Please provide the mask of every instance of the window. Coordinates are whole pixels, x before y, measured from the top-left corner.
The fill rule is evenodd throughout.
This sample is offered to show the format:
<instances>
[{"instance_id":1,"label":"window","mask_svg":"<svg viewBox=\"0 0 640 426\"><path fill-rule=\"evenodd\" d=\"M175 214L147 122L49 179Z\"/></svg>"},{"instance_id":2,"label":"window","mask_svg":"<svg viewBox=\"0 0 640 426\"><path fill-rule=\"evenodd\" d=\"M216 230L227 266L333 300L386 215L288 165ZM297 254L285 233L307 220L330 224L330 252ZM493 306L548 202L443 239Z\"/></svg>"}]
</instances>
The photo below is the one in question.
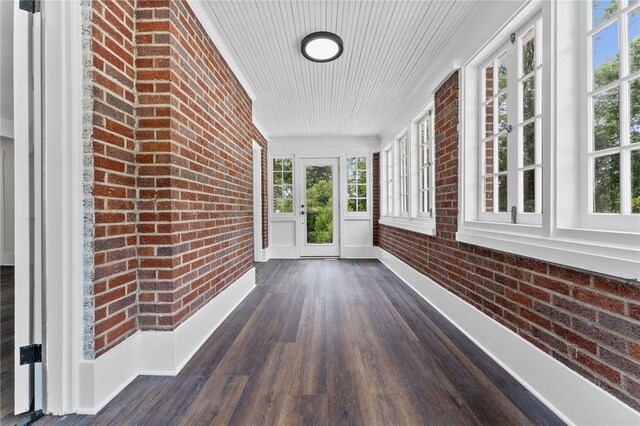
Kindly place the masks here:
<instances>
[{"instance_id":1,"label":"window","mask_svg":"<svg viewBox=\"0 0 640 426\"><path fill-rule=\"evenodd\" d=\"M361 213L368 211L367 202L368 198L367 165L367 157L347 157L347 211Z\"/></svg>"},{"instance_id":2,"label":"window","mask_svg":"<svg viewBox=\"0 0 640 426\"><path fill-rule=\"evenodd\" d=\"M273 213L293 213L293 163L292 158L273 158L273 165L272 177L273 187Z\"/></svg>"},{"instance_id":3,"label":"window","mask_svg":"<svg viewBox=\"0 0 640 426\"><path fill-rule=\"evenodd\" d=\"M640 0L555 2L531 0L464 66L461 78L462 92L460 170L461 175L460 198L461 215L456 236L458 241L629 279L640 279L640 206L634 207L640 200Z\"/></svg>"},{"instance_id":4,"label":"window","mask_svg":"<svg viewBox=\"0 0 640 426\"><path fill-rule=\"evenodd\" d=\"M488 59L479 74L481 91L480 106L483 116L480 130L482 166L480 172L481 197L479 208L483 220L525 223L540 223L540 215L542 208L542 156L541 141L542 119L542 67L541 40L542 19L538 18L509 36L510 40ZM520 212L525 215L517 219Z\"/></svg>"},{"instance_id":5,"label":"window","mask_svg":"<svg viewBox=\"0 0 640 426\"><path fill-rule=\"evenodd\" d=\"M402 132L392 140L384 151L385 162L383 171L382 182L386 182L386 211L379 223L429 235L433 235L435 231L435 222L433 205L435 200L434 172L433 111L432 100L409 124Z\"/></svg>"},{"instance_id":6,"label":"window","mask_svg":"<svg viewBox=\"0 0 640 426\"><path fill-rule=\"evenodd\" d=\"M432 146L433 142L432 122L433 116L431 109L426 116L419 120L418 129L418 144L419 160L418 164L419 202L419 215L433 217L433 188L434 174L433 159L434 151Z\"/></svg>"},{"instance_id":7,"label":"window","mask_svg":"<svg viewBox=\"0 0 640 426\"><path fill-rule=\"evenodd\" d=\"M387 199L386 206L386 211L387 215L392 216L393 214L393 150L391 146L385 151L386 163L386 171L385 175L386 179L386 195Z\"/></svg>"},{"instance_id":8,"label":"window","mask_svg":"<svg viewBox=\"0 0 640 426\"><path fill-rule=\"evenodd\" d=\"M587 159L590 176L588 213L613 218L621 216L640 214L640 2L626 1L590 1L587 38L589 59L588 86L588 140Z\"/></svg>"},{"instance_id":9,"label":"window","mask_svg":"<svg viewBox=\"0 0 640 426\"><path fill-rule=\"evenodd\" d=\"M409 188L408 167L409 159L408 155L407 136L403 135L398 142L399 146L400 174L400 213L407 216L409 207Z\"/></svg>"}]
</instances>

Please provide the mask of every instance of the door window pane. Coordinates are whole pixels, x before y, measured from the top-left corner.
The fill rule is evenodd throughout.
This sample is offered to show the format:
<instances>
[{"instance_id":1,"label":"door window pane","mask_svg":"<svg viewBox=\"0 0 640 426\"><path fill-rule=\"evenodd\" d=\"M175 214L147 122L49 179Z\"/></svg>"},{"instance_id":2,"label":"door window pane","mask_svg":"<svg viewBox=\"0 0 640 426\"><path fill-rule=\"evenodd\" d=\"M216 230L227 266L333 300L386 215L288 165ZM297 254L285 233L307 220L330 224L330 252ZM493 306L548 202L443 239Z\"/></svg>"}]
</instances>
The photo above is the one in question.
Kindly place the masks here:
<instances>
[{"instance_id":1,"label":"door window pane","mask_svg":"<svg viewBox=\"0 0 640 426\"><path fill-rule=\"evenodd\" d=\"M330 166L307 166L305 171L306 177L306 236L307 244L333 244L333 168Z\"/></svg>"},{"instance_id":2,"label":"door window pane","mask_svg":"<svg viewBox=\"0 0 640 426\"><path fill-rule=\"evenodd\" d=\"M293 165L291 158L273 158L273 172L272 176L273 184L273 213L293 213Z\"/></svg>"}]
</instances>

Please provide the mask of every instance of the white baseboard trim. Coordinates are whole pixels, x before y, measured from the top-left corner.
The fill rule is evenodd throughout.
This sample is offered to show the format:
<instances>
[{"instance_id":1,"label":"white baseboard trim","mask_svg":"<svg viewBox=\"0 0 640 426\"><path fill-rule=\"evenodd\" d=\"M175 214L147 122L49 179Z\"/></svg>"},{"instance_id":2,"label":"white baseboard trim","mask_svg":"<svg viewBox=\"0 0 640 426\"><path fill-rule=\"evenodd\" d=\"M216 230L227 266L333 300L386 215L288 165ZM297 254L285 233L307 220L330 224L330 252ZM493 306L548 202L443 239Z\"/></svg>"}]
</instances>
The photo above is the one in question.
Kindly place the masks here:
<instances>
[{"instance_id":1,"label":"white baseboard trim","mask_svg":"<svg viewBox=\"0 0 640 426\"><path fill-rule=\"evenodd\" d=\"M81 414L96 414L112 399L139 375L156 375L175 376L226 318L244 299L255 287L255 268L252 268L243 275L185 321L172 331L145 331L136 333L97 359L89 361L80 361L78 368L78 390L76 413Z\"/></svg>"},{"instance_id":2,"label":"white baseboard trim","mask_svg":"<svg viewBox=\"0 0 640 426\"><path fill-rule=\"evenodd\" d=\"M268 259L291 259L299 257L295 246L291 247L279 247L268 247Z\"/></svg>"},{"instance_id":3,"label":"white baseboard trim","mask_svg":"<svg viewBox=\"0 0 640 426\"><path fill-rule=\"evenodd\" d=\"M369 246L371 247L342 247L341 252L341 258L348 259L378 259L379 247Z\"/></svg>"},{"instance_id":4,"label":"white baseboard trim","mask_svg":"<svg viewBox=\"0 0 640 426\"><path fill-rule=\"evenodd\" d=\"M640 414L613 396L551 357L542 352L533 345L496 321L476 309L387 251L379 249L379 260L444 316L478 346L562 419L569 424L587 425L640 425Z\"/></svg>"}]
</instances>

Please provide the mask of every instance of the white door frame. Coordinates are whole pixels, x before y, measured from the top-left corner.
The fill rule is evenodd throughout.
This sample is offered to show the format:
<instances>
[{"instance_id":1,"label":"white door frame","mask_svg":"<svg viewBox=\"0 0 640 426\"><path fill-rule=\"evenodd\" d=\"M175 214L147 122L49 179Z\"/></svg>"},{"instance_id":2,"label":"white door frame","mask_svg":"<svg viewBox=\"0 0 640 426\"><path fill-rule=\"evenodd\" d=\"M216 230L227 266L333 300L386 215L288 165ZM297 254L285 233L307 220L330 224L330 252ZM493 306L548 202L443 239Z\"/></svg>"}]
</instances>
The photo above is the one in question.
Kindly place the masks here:
<instances>
[{"instance_id":1,"label":"white door frame","mask_svg":"<svg viewBox=\"0 0 640 426\"><path fill-rule=\"evenodd\" d=\"M92 281L92 276L83 277L84 212L83 197L83 123L91 124L91 115L83 116L84 93L83 40L83 29L83 8L91 7L77 1L42 1L41 5L42 23L42 35L43 173L46 177L43 181L43 262L44 266L43 288L45 332L43 338L43 350L45 385L44 413L62 414L75 412L78 399L78 369L82 356L83 308L82 299L84 280Z\"/></svg>"},{"instance_id":2,"label":"white door frame","mask_svg":"<svg viewBox=\"0 0 640 426\"><path fill-rule=\"evenodd\" d=\"M252 141L253 163L253 217L254 239L254 261L259 262L265 261L262 238L262 148L254 141Z\"/></svg>"},{"instance_id":3,"label":"white door frame","mask_svg":"<svg viewBox=\"0 0 640 426\"><path fill-rule=\"evenodd\" d=\"M297 223L298 235L299 235L298 242L300 257L340 257L341 248L340 239L340 224L341 220L340 209L340 172L339 174L340 157L319 158L315 157L313 158L300 158L298 166L299 171L298 188L298 204L299 209L294 207L294 211L299 211ZM306 213L307 209L306 202L306 166L328 166L333 167L333 188L332 192L333 196L333 243L330 245L306 245Z\"/></svg>"},{"instance_id":4,"label":"white door frame","mask_svg":"<svg viewBox=\"0 0 640 426\"><path fill-rule=\"evenodd\" d=\"M32 277L31 258L33 250L31 224L31 196L32 176L30 170L30 147L32 135L32 108L30 104L32 66L31 61L31 33L33 18L30 13L20 10L16 0L14 6L13 74L14 106L14 183L20 189L15 191L14 204L14 227L16 236L14 246L14 279L15 283L14 306L14 414L29 412L33 395L32 380L33 367L29 365L20 365L20 347L33 343L32 326Z\"/></svg>"}]
</instances>

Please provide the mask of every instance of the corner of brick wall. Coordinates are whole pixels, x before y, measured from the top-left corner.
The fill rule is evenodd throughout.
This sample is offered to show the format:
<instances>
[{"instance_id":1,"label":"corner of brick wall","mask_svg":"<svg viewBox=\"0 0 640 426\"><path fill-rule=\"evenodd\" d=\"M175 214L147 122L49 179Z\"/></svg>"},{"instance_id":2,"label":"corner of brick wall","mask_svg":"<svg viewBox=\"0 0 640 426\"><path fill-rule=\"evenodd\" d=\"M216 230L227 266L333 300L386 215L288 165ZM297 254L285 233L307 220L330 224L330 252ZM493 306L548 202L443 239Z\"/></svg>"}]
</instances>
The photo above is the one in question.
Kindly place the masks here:
<instances>
[{"instance_id":1,"label":"corner of brick wall","mask_svg":"<svg viewBox=\"0 0 640 426\"><path fill-rule=\"evenodd\" d=\"M436 236L432 237L379 224L379 246L434 280L438 284L532 343L540 350L551 356L635 409L640 411L640 283L608 277L533 259L457 242L455 238L458 216L458 130L459 108L458 72L438 90L435 97L436 175ZM373 197L380 198L380 193L378 188Z\"/></svg>"},{"instance_id":2,"label":"corner of brick wall","mask_svg":"<svg viewBox=\"0 0 640 426\"><path fill-rule=\"evenodd\" d=\"M172 330L253 266L252 138L263 145L263 191L266 195L266 142L252 123L251 100L217 50L185 1L153 0L108 1L94 0L91 4L92 102L93 219L94 272L93 283L95 356L100 356L138 330ZM266 198L263 215L264 231L262 245L266 246Z\"/></svg>"}]
</instances>

